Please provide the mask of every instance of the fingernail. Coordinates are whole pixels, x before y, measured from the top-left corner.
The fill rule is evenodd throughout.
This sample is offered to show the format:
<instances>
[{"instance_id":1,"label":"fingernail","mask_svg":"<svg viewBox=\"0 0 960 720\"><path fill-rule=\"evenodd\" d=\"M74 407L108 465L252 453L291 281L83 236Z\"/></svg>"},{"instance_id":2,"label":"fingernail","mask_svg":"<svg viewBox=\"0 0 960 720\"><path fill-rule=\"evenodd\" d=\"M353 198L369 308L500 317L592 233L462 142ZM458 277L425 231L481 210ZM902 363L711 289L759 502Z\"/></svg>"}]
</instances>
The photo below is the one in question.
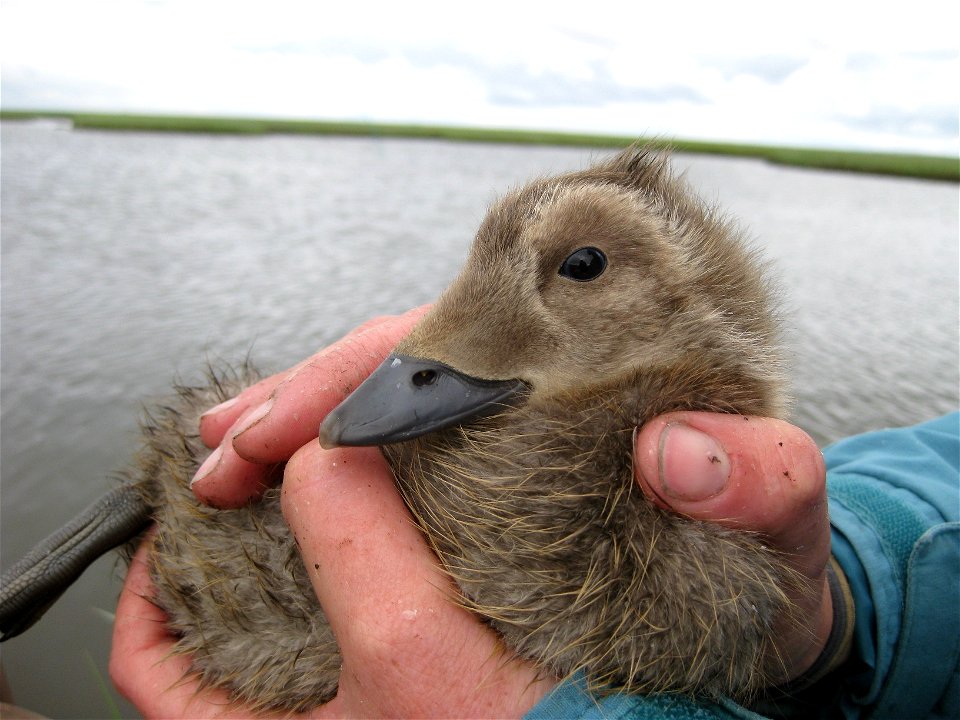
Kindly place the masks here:
<instances>
[{"instance_id":1,"label":"fingernail","mask_svg":"<svg viewBox=\"0 0 960 720\"><path fill-rule=\"evenodd\" d=\"M218 446L207 458L198 469L190 483L191 489L194 484L203 479L215 469L221 460L223 453L223 446Z\"/></svg>"},{"instance_id":2,"label":"fingernail","mask_svg":"<svg viewBox=\"0 0 960 720\"><path fill-rule=\"evenodd\" d=\"M730 461L724 450L714 438L683 423L672 423L667 425L661 434L659 448L659 471L662 488L665 494L674 498L687 501L703 501L720 493L725 487L730 475Z\"/></svg>"},{"instance_id":3,"label":"fingernail","mask_svg":"<svg viewBox=\"0 0 960 720\"><path fill-rule=\"evenodd\" d=\"M235 397L221 403L202 413L201 418L217 414L228 409L237 403L239 397Z\"/></svg>"},{"instance_id":4,"label":"fingernail","mask_svg":"<svg viewBox=\"0 0 960 720\"><path fill-rule=\"evenodd\" d=\"M268 415L272 409L274 402L273 397L269 399L253 410L241 423L233 433L232 437L235 438L259 422Z\"/></svg>"}]
</instances>

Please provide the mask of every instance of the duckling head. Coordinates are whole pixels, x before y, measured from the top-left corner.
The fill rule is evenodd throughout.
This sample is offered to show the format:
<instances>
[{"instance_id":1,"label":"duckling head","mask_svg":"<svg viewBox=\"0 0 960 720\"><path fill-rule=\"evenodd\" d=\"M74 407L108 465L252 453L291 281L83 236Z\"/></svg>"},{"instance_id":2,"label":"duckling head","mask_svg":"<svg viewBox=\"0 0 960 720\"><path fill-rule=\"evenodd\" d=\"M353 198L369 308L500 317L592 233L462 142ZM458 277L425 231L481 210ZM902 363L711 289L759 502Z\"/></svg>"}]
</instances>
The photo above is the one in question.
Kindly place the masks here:
<instances>
[{"instance_id":1,"label":"duckling head","mask_svg":"<svg viewBox=\"0 0 960 720\"><path fill-rule=\"evenodd\" d=\"M536 181L503 197L493 206L480 227L463 270L430 311L373 375L323 422L320 437L323 446L384 444L411 439L521 402L535 406L590 389L630 383L643 368L688 364L692 353L709 366L722 367L731 382L749 384L752 401L741 407L728 399L734 389L670 398L669 406L774 414L782 413L781 383L775 357L776 332L761 266L734 225L695 198L682 180L671 174L664 155L632 147L611 160L583 171Z\"/></svg>"}]
</instances>

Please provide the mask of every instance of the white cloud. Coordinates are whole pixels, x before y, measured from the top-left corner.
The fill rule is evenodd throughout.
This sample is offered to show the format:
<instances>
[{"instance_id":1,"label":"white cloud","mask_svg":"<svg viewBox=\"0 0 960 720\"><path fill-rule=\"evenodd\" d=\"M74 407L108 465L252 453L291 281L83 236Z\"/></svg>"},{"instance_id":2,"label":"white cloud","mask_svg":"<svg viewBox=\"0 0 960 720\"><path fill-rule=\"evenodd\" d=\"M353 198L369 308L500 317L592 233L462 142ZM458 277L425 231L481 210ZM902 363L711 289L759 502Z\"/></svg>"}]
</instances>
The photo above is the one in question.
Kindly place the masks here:
<instances>
[{"instance_id":1,"label":"white cloud","mask_svg":"<svg viewBox=\"0 0 960 720\"><path fill-rule=\"evenodd\" d=\"M807 1L785 16L783 4L682 2L644 7L602 0L587 3L510 3L491 0L483 4L360 2L345 4L294 2L6 0L2 7L3 106L344 118L512 126L807 144L843 145L950 153L960 150L956 125L960 63L950 2L920 2L904 8L883 8L874 3Z\"/></svg>"}]
</instances>

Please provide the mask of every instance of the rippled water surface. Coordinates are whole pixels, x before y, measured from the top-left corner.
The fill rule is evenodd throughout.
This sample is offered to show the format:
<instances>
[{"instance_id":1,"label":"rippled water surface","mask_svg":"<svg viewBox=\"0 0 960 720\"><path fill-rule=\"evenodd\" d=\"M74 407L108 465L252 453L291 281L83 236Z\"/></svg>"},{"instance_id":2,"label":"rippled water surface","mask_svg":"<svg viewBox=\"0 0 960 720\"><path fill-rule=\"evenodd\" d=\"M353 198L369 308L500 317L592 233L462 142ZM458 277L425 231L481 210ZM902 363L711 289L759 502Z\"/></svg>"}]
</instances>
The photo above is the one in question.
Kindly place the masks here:
<instances>
[{"instance_id":1,"label":"rippled water surface","mask_svg":"<svg viewBox=\"0 0 960 720\"><path fill-rule=\"evenodd\" d=\"M4 567L98 496L132 451L140 401L163 393L174 377L196 378L207 359L241 360L249 351L258 364L276 369L291 364L374 314L398 312L434 298L455 274L488 203L496 194L537 174L584 167L599 151L402 140L310 137L234 137L75 132L52 123L2 123L2 456L2 562ZM958 185L777 167L757 161L681 155L675 161L705 198L719 202L746 225L772 264L784 301L796 420L822 443L871 428L915 422L956 408L958 381ZM125 717L135 713L105 688L110 617L119 587L112 559L99 561L32 632L3 645L3 663L18 703L54 717L97 717L110 714L113 701Z\"/></svg>"}]
</instances>

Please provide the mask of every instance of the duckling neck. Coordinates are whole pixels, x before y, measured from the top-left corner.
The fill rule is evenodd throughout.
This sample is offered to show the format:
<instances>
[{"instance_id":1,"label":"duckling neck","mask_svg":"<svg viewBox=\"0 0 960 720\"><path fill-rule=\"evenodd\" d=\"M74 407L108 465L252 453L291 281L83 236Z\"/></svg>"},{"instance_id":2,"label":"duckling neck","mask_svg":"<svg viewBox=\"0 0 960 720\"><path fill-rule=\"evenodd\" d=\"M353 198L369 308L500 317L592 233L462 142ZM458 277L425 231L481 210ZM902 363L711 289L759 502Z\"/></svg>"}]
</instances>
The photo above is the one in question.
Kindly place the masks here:
<instances>
[{"instance_id":1,"label":"duckling neck","mask_svg":"<svg viewBox=\"0 0 960 720\"><path fill-rule=\"evenodd\" d=\"M647 502L632 478L632 429L658 413L677 408L721 409L740 412L763 412L765 395L761 384L747 382L733 367L722 370L693 356L688 362L638 371L626 380L532 402L465 427L454 428L385 448L403 496L437 554L463 591L465 604L487 618L515 650L563 676L585 669L591 682L621 685L632 691L697 690L717 695L750 691L758 681L772 621L782 609L776 559L755 539L667 514ZM743 606L754 608L745 618Z\"/></svg>"}]
</instances>

